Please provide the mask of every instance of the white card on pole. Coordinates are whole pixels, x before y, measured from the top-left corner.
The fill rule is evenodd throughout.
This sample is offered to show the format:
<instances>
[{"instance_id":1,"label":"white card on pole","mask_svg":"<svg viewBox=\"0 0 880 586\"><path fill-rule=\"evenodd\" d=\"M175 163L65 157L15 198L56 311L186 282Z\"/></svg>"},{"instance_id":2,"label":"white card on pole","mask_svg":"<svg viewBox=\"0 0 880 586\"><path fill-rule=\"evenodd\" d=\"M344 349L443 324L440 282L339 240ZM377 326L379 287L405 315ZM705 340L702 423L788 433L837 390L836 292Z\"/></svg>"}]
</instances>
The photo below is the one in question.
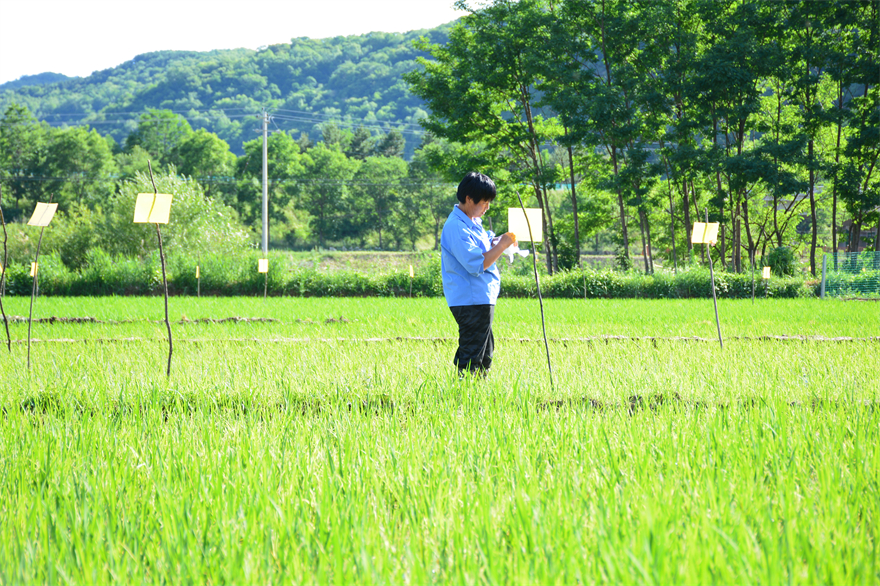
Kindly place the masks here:
<instances>
[{"instance_id":1,"label":"white card on pole","mask_svg":"<svg viewBox=\"0 0 880 586\"><path fill-rule=\"evenodd\" d=\"M37 203L34 211L27 225L31 226L46 227L51 222L58 207L58 203Z\"/></svg>"},{"instance_id":2,"label":"white card on pole","mask_svg":"<svg viewBox=\"0 0 880 586\"><path fill-rule=\"evenodd\" d=\"M713 243L717 241L718 234L719 230L719 223L708 223L706 228L706 232L704 236L704 243Z\"/></svg>"},{"instance_id":3,"label":"white card on pole","mask_svg":"<svg viewBox=\"0 0 880 586\"><path fill-rule=\"evenodd\" d=\"M763 266L762 277L764 279L769 279L771 276L771 267L767 266L765 266L764 268Z\"/></svg>"},{"instance_id":4,"label":"white card on pole","mask_svg":"<svg viewBox=\"0 0 880 586\"><path fill-rule=\"evenodd\" d=\"M719 223L709 223L695 222L693 228L691 239L691 243L695 244L716 242L719 228Z\"/></svg>"},{"instance_id":5,"label":"white card on pole","mask_svg":"<svg viewBox=\"0 0 880 586\"><path fill-rule=\"evenodd\" d=\"M38 270L38 264L35 262L31 262L30 276L33 278Z\"/></svg>"},{"instance_id":6,"label":"white card on pole","mask_svg":"<svg viewBox=\"0 0 880 586\"><path fill-rule=\"evenodd\" d=\"M261 273L268 273L268 269L269 263L268 259L259 259L258 262L258 272Z\"/></svg>"},{"instance_id":7,"label":"white card on pole","mask_svg":"<svg viewBox=\"0 0 880 586\"><path fill-rule=\"evenodd\" d=\"M542 233L542 210L539 208L526 208L524 215L522 208L508 208L508 231L513 232L516 236L518 241L535 242L540 242L543 240ZM531 227L531 237L529 231L529 224Z\"/></svg>"},{"instance_id":8,"label":"white card on pole","mask_svg":"<svg viewBox=\"0 0 880 586\"><path fill-rule=\"evenodd\" d=\"M170 207L172 202L173 196L169 194L162 194L142 193L137 196L133 223L147 223L168 224L170 217Z\"/></svg>"}]
</instances>

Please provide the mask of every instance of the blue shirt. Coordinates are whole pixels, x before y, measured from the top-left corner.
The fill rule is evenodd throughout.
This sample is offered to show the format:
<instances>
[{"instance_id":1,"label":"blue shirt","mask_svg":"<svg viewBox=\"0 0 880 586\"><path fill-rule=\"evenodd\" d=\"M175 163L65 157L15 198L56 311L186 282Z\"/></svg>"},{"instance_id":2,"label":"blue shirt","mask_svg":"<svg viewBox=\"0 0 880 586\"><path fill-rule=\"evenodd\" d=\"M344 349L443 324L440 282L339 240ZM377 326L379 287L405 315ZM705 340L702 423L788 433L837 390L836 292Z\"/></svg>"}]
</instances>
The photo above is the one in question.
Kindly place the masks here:
<instances>
[{"instance_id":1,"label":"blue shirt","mask_svg":"<svg viewBox=\"0 0 880 586\"><path fill-rule=\"evenodd\" d=\"M443 291L449 306L487 305L495 305L500 291L500 272L494 263L487 269L483 268L484 258L483 254L491 248L490 240L495 237L493 232L484 230L480 218L471 219L456 205L444 225L440 242Z\"/></svg>"}]
</instances>

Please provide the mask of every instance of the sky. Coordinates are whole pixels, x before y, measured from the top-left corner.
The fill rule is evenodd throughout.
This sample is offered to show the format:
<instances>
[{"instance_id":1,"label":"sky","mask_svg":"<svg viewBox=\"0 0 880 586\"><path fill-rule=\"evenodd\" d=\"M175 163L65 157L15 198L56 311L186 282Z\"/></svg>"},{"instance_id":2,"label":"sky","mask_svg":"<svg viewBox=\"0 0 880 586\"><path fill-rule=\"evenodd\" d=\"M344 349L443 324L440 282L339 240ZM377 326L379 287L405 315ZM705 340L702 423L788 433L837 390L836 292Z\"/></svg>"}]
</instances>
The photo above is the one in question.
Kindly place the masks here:
<instances>
[{"instance_id":1,"label":"sky","mask_svg":"<svg viewBox=\"0 0 880 586\"><path fill-rule=\"evenodd\" d=\"M0 83L44 72L60 73L69 76L83 76L118 65L140 54L161 50L187 50L206 51L216 49L251 48L288 42L297 37L323 38L380 32L404 32L435 27L454 20L465 13L453 9L454 0L70 0L0 0Z\"/></svg>"}]
</instances>

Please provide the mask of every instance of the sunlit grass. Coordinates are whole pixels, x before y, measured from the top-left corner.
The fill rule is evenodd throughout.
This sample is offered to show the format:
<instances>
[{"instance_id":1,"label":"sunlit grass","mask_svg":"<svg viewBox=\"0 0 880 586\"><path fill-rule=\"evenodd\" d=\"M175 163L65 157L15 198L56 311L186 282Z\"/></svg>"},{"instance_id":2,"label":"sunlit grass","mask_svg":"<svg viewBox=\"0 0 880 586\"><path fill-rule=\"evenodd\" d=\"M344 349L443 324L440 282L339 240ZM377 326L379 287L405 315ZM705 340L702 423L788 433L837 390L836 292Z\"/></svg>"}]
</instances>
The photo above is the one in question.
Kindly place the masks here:
<instances>
[{"instance_id":1,"label":"sunlit grass","mask_svg":"<svg viewBox=\"0 0 880 586\"><path fill-rule=\"evenodd\" d=\"M452 366L454 322L440 299L172 299L172 318L272 317L280 322L175 325L173 376L165 378L166 345L161 299L41 299L37 314L148 322L34 325L33 370L29 374L22 342L0 358L0 514L0 583L70 582L425 582L876 583L880 576L877 529L880 512L880 384L880 346L876 305L812 300L720 303L726 345L677 337L715 338L712 302L554 301L546 305L555 385L549 381L536 301L506 299L498 306L496 361L487 380L458 379ZM755 340L766 335L846 336L862 340L842 342ZM6 310L20 316L23 299L5 298ZM19 342L26 336L26 324L15 323L12 336ZM614 335L660 339L578 339Z\"/></svg>"}]
</instances>

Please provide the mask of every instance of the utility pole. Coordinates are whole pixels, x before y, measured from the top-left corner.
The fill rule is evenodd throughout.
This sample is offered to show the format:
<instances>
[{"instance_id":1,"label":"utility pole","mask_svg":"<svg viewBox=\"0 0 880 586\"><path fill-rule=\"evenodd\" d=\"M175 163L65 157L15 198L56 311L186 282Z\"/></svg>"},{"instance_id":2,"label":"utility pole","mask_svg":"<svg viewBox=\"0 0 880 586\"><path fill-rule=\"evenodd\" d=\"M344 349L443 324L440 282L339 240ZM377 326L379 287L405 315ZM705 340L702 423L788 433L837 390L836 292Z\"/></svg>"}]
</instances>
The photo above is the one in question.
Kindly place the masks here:
<instances>
[{"instance_id":1,"label":"utility pole","mask_svg":"<svg viewBox=\"0 0 880 586\"><path fill-rule=\"evenodd\" d=\"M263 109L262 114L263 149L262 168L262 246L263 258L267 258L268 250L268 187L268 162L267 151L268 122L269 118L267 110Z\"/></svg>"}]
</instances>

